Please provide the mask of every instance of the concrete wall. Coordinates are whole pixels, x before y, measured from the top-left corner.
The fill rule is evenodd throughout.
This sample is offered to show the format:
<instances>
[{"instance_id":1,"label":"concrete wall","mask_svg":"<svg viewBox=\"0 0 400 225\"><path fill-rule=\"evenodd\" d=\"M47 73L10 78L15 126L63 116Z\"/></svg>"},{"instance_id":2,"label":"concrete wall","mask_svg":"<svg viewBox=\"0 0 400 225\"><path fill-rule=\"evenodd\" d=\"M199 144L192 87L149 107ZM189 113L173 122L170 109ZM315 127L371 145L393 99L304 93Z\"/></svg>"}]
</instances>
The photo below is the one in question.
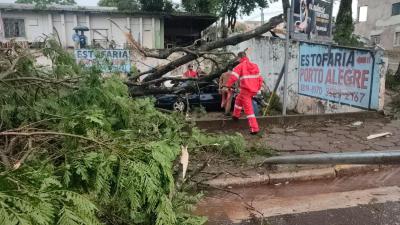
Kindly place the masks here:
<instances>
[{"instance_id":1,"label":"concrete wall","mask_svg":"<svg viewBox=\"0 0 400 225\"><path fill-rule=\"evenodd\" d=\"M95 14L79 12L67 12L61 13L57 12L31 11L0 11L0 14L1 18L15 18L24 19L25 23L25 37L16 38L19 41L25 41L32 42L39 41L44 35L48 35L57 32L61 42L64 47L74 47L72 36L74 32L72 29L78 25L83 25L89 27L90 31L85 33L88 38L88 44L92 44L93 38L107 40L116 42L118 48L123 48L126 41L124 34L117 26L111 23L107 18L111 18L116 23L125 31L131 30L133 37L147 48L164 48L164 25L163 20L157 17L139 17L120 14L111 14L97 13ZM8 41L5 37L0 34L0 41ZM92 30L96 29L99 33Z\"/></svg>"},{"instance_id":2,"label":"concrete wall","mask_svg":"<svg viewBox=\"0 0 400 225\"><path fill-rule=\"evenodd\" d=\"M288 110L292 110L299 113L310 114L333 113L350 112L363 111L362 109L356 108L341 104L309 97L300 95L298 93L298 75L299 61L298 57L299 53L299 45L297 42L293 42L290 47L289 76L288 86L289 90L288 95ZM248 54L250 59L259 65L262 75L263 75L270 90L273 90L284 62L284 42L279 40L270 40L267 36L246 41L236 46L229 47L231 51L238 52L246 48L249 49ZM384 63L378 62L375 67L376 73L379 73L380 81L376 87L379 90L374 90L380 93L376 101L379 101L380 109L383 109L385 76L387 67L387 62L386 58ZM278 89L278 94L282 102L283 90L283 80Z\"/></svg>"},{"instance_id":3,"label":"concrete wall","mask_svg":"<svg viewBox=\"0 0 400 225\"><path fill-rule=\"evenodd\" d=\"M362 109L352 107L347 105L300 95L298 93L299 44L298 42L293 42L290 47L289 77L288 88L289 86L288 99L288 109L303 114L312 114L335 113L364 111ZM248 47L248 54L250 59L259 65L261 73L266 81L268 87L271 91L276 83L284 61L284 41L278 40L272 40L268 37L260 37L239 44L235 46L229 46L228 50L238 53ZM378 97L373 99L373 105L379 105L379 110L383 109L385 85L385 76L388 64L388 60L381 53L377 53L376 57L385 61L377 60L375 66L375 72L379 78L374 81L373 91L380 94ZM145 58L134 52L133 62L140 71L146 71L152 68L168 63L170 61L149 58ZM167 74L170 76L181 76L187 68L185 64ZM201 63L201 68L207 72L211 72L212 68L212 64L206 61L206 63ZM278 89L278 94L282 102L283 90L283 80ZM183 53L174 53L169 60L173 60L183 56ZM196 66L196 62L191 62Z\"/></svg>"},{"instance_id":4,"label":"concrete wall","mask_svg":"<svg viewBox=\"0 0 400 225\"><path fill-rule=\"evenodd\" d=\"M52 33L51 25L50 27L51 21L49 21L48 13L44 13L22 12L0 12L0 14L3 19L5 18L9 18L24 19L25 21L25 32L26 36L24 37L16 38L17 41L26 41L24 40L38 41L44 32L45 33L47 34ZM0 40L5 40L5 36L0 36Z\"/></svg>"}]
</instances>

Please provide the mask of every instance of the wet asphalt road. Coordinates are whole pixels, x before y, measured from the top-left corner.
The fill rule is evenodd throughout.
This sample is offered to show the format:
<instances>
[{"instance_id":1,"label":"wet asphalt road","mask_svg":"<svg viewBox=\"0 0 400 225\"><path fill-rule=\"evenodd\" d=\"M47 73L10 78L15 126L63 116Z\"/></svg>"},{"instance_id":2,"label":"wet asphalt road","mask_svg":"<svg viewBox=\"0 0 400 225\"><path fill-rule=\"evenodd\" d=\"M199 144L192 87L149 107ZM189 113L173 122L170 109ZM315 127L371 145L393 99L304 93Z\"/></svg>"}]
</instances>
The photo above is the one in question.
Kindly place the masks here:
<instances>
[{"instance_id":1,"label":"wet asphalt road","mask_svg":"<svg viewBox=\"0 0 400 225\"><path fill-rule=\"evenodd\" d=\"M281 184L277 185L263 185L252 187L233 188L228 191L209 191L199 205L196 214L208 216L209 220L208 225L248 225L252 224L275 225L400 225L400 168L396 167L386 170L382 170L350 177L344 177L328 180ZM259 218L264 218L262 222Z\"/></svg>"},{"instance_id":2,"label":"wet asphalt road","mask_svg":"<svg viewBox=\"0 0 400 225\"><path fill-rule=\"evenodd\" d=\"M259 224L268 225L400 225L400 202L388 202L381 204L371 204L354 207L343 209L338 209L296 214L292 214L267 218L262 221L259 219L248 220L241 223L237 223L234 225L255 225Z\"/></svg>"}]
</instances>

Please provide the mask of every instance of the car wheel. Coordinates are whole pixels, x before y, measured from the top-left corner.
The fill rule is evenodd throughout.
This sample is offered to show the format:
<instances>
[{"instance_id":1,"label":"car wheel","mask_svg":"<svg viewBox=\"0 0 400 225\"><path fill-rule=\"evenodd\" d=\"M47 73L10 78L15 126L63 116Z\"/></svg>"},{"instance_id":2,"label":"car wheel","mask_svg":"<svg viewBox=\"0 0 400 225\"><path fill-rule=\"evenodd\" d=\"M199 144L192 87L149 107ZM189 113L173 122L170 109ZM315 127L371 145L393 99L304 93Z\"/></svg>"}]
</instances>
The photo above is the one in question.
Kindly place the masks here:
<instances>
[{"instance_id":1,"label":"car wheel","mask_svg":"<svg viewBox=\"0 0 400 225\"><path fill-rule=\"evenodd\" d=\"M185 102L181 99L177 100L177 101L173 103L173 109L174 111L183 113L185 110L186 106Z\"/></svg>"}]
</instances>

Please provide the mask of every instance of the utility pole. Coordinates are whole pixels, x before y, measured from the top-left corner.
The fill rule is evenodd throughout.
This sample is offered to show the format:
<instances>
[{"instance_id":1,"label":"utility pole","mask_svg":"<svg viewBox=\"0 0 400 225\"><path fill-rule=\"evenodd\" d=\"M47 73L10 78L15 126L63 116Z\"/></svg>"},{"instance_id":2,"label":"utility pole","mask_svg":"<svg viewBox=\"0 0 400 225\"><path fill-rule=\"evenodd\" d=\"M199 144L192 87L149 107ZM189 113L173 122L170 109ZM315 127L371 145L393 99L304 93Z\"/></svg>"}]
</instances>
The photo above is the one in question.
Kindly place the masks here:
<instances>
[{"instance_id":1,"label":"utility pole","mask_svg":"<svg viewBox=\"0 0 400 225\"><path fill-rule=\"evenodd\" d=\"M263 8L260 8L261 12L261 24L264 24L264 20L265 22L264 17L264 12Z\"/></svg>"},{"instance_id":2,"label":"utility pole","mask_svg":"<svg viewBox=\"0 0 400 225\"><path fill-rule=\"evenodd\" d=\"M289 52L290 38L290 34L291 28L290 30L291 18L290 19L291 12L290 14L291 10L289 7L287 10L287 22L286 26L287 30L286 36L285 51L285 60L284 65L285 70L284 77L284 87L283 100L282 115L285 116L287 115L287 106L288 86L288 78L289 58Z\"/></svg>"}]
</instances>

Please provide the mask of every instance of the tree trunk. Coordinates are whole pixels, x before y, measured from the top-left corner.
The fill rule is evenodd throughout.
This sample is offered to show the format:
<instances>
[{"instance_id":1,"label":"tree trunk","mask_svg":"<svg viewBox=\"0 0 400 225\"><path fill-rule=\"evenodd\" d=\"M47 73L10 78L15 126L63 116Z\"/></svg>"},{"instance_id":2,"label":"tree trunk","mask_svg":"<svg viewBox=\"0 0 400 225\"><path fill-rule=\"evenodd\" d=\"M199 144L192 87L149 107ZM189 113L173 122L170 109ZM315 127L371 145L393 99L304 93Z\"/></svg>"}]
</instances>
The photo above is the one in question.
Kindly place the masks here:
<instances>
[{"instance_id":1,"label":"tree trunk","mask_svg":"<svg viewBox=\"0 0 400 225\"><path fill-rule=\"evenodd\" d=\"M228 30L226 26L226 16L224 15L221 20L221 26L222 34L222 38L227 38L228 34Z\"/></svg>"},{"instance_id":2,"label":"tree trunk","mask_svg":"<svg viewBox=\"0 0 400 225\"><path fill-rule=\"evenodd\" d=\"M215 71L207 76L196 79L192 79L194 82L187 86L183 87L173 87L169 88L165 87L161 87L136 84L131 82L125 83L130 87L129 90L131 96L137 97L151 95L163 94L176 93L180 93L195 92L199 86L200 88L209 84L213 80L219 77L223 73L227 71L229 66L235 66L236 60L232 61L228 62L226 66ZM191 79L167 78L163 79L157 79L160 81L172 80L176 80L187 81ZM152 80L147 83L151 83L157 80ZM196 81L197 85L195 85ZM158 82L153 83L159 83Z\"/></svg>"},{"instance_id":3,"label":"tree trunk","mask_svg":"<svg viewBox=\"0 0 400 225\"><path fill-rule=\"evenodd\" d=\"M395 74L394 73L395 79L395 80L400 81L400 64L399 62L398 68Z\"/></svg>"},{"instance_id":4,"label":"tree trunk","mask_svg":"<svg viewBox=\"0 0 400 225\"><path fill-rule=\"evenodd\" d=\"M287 11L289 7L290 9L290 5L289 0L282 0L282 4L284 15L283 14L285 21L289 21L287 19Z\"/></svg>"},{"instance_id":5,"label":"tree trunk","mask_svg":"<svg viewBox=\"0 0 400 225\"><path fill-rule=\"evenodd\" d=\"M251 31L245 33L239 34L223 39L218 40L204 44L199 47L194 51L189 52L184 56L165 65L159 67L152 71L143 81L148 81L160 78L160 77L169 72L189 62L202 56L202 54L206 53L216 49L231 45L235 45L253 38L263 34L267 32L283 21L282 15L280 15L270 19L270 21L255 29Z\"/></svg>"},{"instance_id":6,"label":"tree trunk","mask_svg":"<svg viewBox=\"0 0 400 225\"><path fill-rule=\"evenodd\" d=\"M223 9L221 23L222 34L222 38L227 38L228 36L228 30L226 24L226 16L227 8L226 4L223 4Z\"/></svg>"}]
</instances>

